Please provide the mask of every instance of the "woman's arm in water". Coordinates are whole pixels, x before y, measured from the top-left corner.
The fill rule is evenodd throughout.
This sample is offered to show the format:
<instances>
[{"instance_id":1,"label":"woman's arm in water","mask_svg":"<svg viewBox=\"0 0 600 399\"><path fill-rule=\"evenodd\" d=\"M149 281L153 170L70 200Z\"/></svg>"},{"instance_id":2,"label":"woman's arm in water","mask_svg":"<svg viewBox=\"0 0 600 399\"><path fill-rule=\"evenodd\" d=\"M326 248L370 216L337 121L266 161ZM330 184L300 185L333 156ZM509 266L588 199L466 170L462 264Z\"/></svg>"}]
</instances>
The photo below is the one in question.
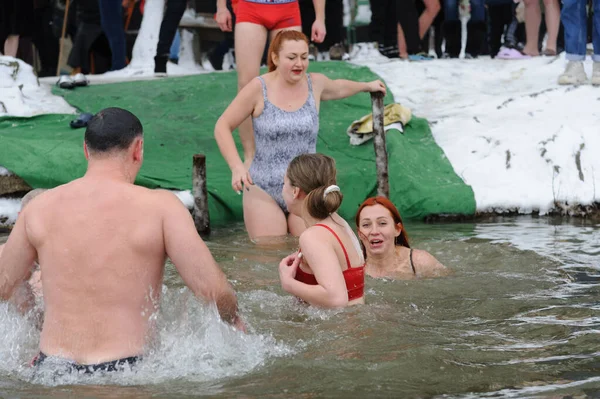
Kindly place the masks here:
<instances>
[{"instance_id":1,"label":"woman's arm in water","mask_svg":"<svg viewBox=\"0 0 600 399\"><path fill-rule=\"evenodd\" d=\"M252 184L251 178L238 152L233 136L233 131L246 119L251 116L257 104L257 99L262 91L261 85L258 79L252 79L239 93L217 121L214 134L221 153L232 171L232 188L237 191L242 191L242 184ZM244 148L244 152L250 152L251 149ZM248 143L241 143L247 145Z\"/></svg>"},{"instance_id":2,"label":"woman's arm in water","mask_svg":"<svg viewBox=\"0 0 600 399\"><path fill-rule=\"evenodd\" d=\"M342 79L331 80L325 75L317 73L312 73L311 76L315 85L316 93L320 96L320 100L323 101L341 99L349 97L361 92L380 92L386 95L386 88L383 82L379 80L368 82L359 82Z\"/></svg>"},{"instance_id":3,"label":"woman's arm in water","mask_svg":"<svg viewBox=\"0 0 600 399\"><path fill-rule=\"evenodd\" d=\"M348 295L345 282L336 253L332 246L329 238L319 231L309 229L300 236L300 245L302 249L302 258L307 261L319 285L309 285L295 280L296 271L301 261L300 257L292 255L283 259L279 267L282 288L287 292L294 295L312 305L327 308L341 308L348 305Z\"/></svg>"},{"instance_id":4,"label":"woman's arm in water","mask_svg":"<svg viewBox=\"0 0 600 399\"><path fill-rule=\"evenodd\" d=\"M413 260L418 277L440 277L448 275L451 271L442 264L431 254L424 250L414 249L413 252Z\"/></svg>"}]
</instances>

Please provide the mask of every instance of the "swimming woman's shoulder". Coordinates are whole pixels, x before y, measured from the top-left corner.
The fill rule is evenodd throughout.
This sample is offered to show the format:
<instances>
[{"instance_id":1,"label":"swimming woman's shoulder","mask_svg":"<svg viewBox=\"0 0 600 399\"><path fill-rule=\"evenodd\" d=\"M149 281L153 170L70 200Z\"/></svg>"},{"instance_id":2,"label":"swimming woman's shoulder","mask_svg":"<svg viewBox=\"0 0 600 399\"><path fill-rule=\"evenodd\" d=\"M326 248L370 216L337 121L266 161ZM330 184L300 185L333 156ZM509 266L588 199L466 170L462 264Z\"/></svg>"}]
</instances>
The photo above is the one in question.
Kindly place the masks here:
<instances>
[{"instance_id":1,"label":"swimming woman's shoulder","mask_svg":"<svg viewBox=\"0 0 600 399\"><path fill-rule=\"evenodd\" d=\"M301 246L303 242L307 244L313 242L322 242L326 238L327 234L327 230L321 227L317 226L310 226L299 236L300 244Z\"/></svg>"},{"instance_id":2,"label":"swimming woman's shoulder","mask_svg":"<svg viewBox=\"0 0 600 399\"><path fill-rule=\"evenodd\" d=\"M417 273L425 275L443 275L447 274L447 268L442 264L432 255L427 251L418 249L414 249L412 255L412 261L415 266Z\"/></svg>"}]
</instances>

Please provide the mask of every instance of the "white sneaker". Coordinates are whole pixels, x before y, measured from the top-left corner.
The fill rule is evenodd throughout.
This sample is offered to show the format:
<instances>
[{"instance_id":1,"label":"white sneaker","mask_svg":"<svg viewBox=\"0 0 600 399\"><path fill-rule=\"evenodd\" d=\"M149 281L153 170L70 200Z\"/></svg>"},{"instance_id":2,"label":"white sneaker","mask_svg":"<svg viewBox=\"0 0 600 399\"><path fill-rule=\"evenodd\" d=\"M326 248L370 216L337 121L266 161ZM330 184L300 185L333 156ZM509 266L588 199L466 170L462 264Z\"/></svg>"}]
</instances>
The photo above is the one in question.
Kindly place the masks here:
<instances>
[{"instance_id":1,"label":"white sneaker","mask_svg":"<svg viewBox=\"0 0 600 399\"><path fill-rule=\"evenodd\" d=\"M559 85L577 85L585 83L587 80L587 76L584 69L583 62L581 61L568 61L567 65L564 73L559 76L558 81Z\"/></svg>"},{"instance_id":2,"label":"white sneaker","mask_svg":"<svg viewBox=\"0 0 600 399\"><path fill-rule=\"evenodd\" d=\"M76 86L87 86L89 83L88 79L86 78L84 74L80 73L77 73L77 74L71 77Z\"/></svg>"},{"instance_id":3,"label":"white sneaker","mask_svg":"<svg viewBox=\"0 0 600 399\"><path fill-rule=\"evenodd\" d=\"M591 81L592 85L597 86L599 86L600 84L600 61L598 61L593 63L593 72Z\"/></svg>"},{"instance_id":4,"label":"white sneaker","mask_svg":"<svg viewBox=\"0 0 600 399\"><path fill-rule=\"evenodd\" d=\"M58 86L63 89L71 89L75 88L75 83L71 77L67 75L61 75L58 80L56 84Z\"/></svg>"}]
</instances>

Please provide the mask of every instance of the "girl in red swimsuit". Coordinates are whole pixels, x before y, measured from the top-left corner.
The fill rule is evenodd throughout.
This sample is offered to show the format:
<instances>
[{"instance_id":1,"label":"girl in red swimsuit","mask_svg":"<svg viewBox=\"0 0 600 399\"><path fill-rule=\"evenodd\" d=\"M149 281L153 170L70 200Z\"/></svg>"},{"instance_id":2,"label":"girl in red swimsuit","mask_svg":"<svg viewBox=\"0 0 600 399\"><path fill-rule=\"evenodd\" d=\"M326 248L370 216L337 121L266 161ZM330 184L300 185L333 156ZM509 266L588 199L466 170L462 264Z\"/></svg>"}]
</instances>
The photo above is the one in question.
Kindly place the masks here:
<instances>
[{"instance_id":1,"label":"girl in red swimsuit","mask_svg":"<svg viewBox=\"0 0 600 399\"><path fill-rule=\"evenodd\" d=\"M293 159L287 168L282 194L289 211L303 219L307 227L300 237L300 250L288 256L281 261L279 267L280 278L283 289L312 305L327 308L339 308L364 302L364 260L360 247L359 241L346 221L336 213L342 202L342 195L336 183L336 174L335 161L330 157L320 154L302 154Z\"/></svg>"}]
</instances>

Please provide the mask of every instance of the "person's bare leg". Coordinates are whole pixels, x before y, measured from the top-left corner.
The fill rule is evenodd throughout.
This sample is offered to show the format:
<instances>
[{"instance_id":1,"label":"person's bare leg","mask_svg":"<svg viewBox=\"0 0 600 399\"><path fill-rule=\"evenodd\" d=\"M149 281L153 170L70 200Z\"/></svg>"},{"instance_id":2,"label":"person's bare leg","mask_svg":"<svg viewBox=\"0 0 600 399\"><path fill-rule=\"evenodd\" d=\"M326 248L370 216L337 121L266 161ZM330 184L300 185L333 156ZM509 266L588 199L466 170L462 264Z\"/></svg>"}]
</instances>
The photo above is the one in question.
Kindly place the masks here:
<instances>
[{"instance_id":1,"label":"person's bare leg","mask_svg":"<svg viewBox=\"0 0 600 399\"><path fill-rule=\"evenodd\" d=\"M421 40L422 40L434 21L441 8L440 1L438 0L423 0L424 4L426 8L420 16L419 19L419 36Z\"/></svg>"},{"instance_id":2,"label":"person's bare leg","mask_svg":"<svg viewBox=\"0 0 600 399\"><path fill-rule=\"evenodd\" d=\"M288 228L291 235L298 237L306 230L306 225L303 219L293 214L289 214L287 220L288 224Z\"/></svg>"},{"instance_id":3,"label":"person's bare leg","mask_svg":"<svg viewBox=\"0 0 600 399\"><path fill-rule=\"evenodd\" d=\"M286 236L288 232L288 227L286 218L284 213L272 197L256 185L244 189L243 200L244 221L249 237L252 239L262 238L260 242L265 242L264 237L272 238Z\"/></svg>"},{"instance_id":4,"label":"person's bare leg","mask_svg":"<svg viewBox=\"0 0 600 399\"><path fill-rule=\"evenodd\" d=\"M235 53L238 78L238 92L255 77L259 76L260 70L260 65L267 38L267 31L264 26L247 22L242 22L235 25ZM238 129L244 150L244 164L249 167L255 152L255 145L251 118L247 118L239 127Z\"/></svg>"},{"instance_id":5,"label":"person's bare leg","mask_svg":"<svg viewBox=\"0 0 600 399\"><path fill-rule=\"evenodd\" d=\"M16 57L18 49L19 43L19 36L17 35L11 35L5 40L4 47L4 55L9 56Z\"/></svg>"},{"instance_id":6,"label":"person's bare leg","mask_svg":"<svg viewBox=\"0 0 600 399\"><path fill-rule=\"evenodd\" d=\"M548 37L546 43L546 49L552 51L556 52L557 48L557 41L560 23L560 8L558 0L544 0L545 10L545 19Z\"/></svg>"},{"instance_id":7,"label":"person's bare leg","mask_svg":"<svg viewBox=\"0 0 600 399\"><path fill-rule=\"evenodd\" d=\"M408 55L406 42L403 30L399 22L397 25L397 32L398 44L399 54L400 58L404 59L408 59Z\"/></svg>"},{"instance_id":8,"label":"person's bare leg","mask_svg":"<svg viewBox=\"0 0 600 399\"><path fill-rule=\"evenodd\" d=\"M526 43L522 53L532 56L539 56L539 51L538 45L539 37L539 32L541 21L541 10L539 0L524 0L525 12Z\"/></svg>"}]
</instances>

